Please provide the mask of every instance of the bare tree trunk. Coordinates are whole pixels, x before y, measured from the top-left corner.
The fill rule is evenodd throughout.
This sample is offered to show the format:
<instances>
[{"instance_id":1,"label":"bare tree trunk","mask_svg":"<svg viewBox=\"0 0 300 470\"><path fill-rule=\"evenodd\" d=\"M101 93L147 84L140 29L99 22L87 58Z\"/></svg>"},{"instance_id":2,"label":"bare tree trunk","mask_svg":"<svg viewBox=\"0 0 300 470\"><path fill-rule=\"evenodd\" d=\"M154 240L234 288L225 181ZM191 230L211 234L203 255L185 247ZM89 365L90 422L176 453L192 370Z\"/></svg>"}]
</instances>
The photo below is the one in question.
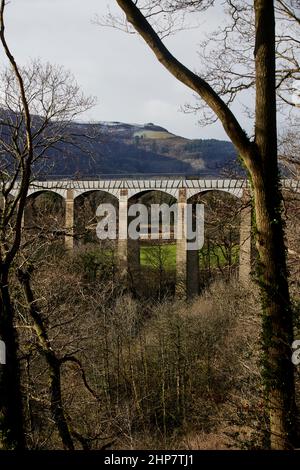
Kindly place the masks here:
<instances>
[{"instance_id":1,"label":"bare tree trunk","mask_svg":"<svg viewBox=\"0 0 300 470\"><path fill-rule=\"evenodd\" d=\"M17 358L18 342L17 334L13 324L14 313L9 293L8 284L8 273L2 268L0 275L0 323L1 339L4 341L6 349L6 364L0 366L0 408L1 432L0 441L3 449L23 449L25 444L23 425L22 400L20 382L20 374L19 363Z\"/></svg>"},{"instance_id":2,"label":"bare tree trunk","mask_svg":"<svg viewBox=\"0 0 300 470\"><path fill-rule=\"evenodd\" d=\"M58 359L52 352L45 354L49 369L50 385L51 411L59 433L61 439L63 444L64 449L69 450L74 450L74 444L72 439L70 430L65 415L61 393L61 363Z\"/></svg>"},{"instance_id":3,"label":"bare tree trunk","mask_svg":"<svg viewBox=\"0 0 300 470\"><path fill-rule=\"evenodd\" d=\"M40 312L38 311L30 283L30 273L19 270L18 275L20 282L23 287L26 300L28 305L28 309L33 322L41 352L47 363L49 370L49 389L51 404L51 412L58 431L63 444L64 449L69 450L74 450L74 444L71 436L71 432L68 425L64 410L61 392L61 366L62 362L56 355L51 346L43 319Z\"/></svg>"}]
</instances>

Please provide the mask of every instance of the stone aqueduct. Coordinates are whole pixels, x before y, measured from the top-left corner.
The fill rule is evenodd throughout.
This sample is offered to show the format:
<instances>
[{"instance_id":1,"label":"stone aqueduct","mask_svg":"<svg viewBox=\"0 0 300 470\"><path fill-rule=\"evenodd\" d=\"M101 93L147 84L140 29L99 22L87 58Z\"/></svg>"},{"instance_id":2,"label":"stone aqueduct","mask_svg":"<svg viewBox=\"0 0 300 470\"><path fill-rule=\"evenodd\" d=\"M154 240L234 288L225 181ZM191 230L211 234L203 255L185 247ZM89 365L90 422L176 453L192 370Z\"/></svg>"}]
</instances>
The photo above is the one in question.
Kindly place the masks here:
<instances>
[{"instance_id":1,"label":"stone aqueduct","mask_svg":"<svg viewBox=\"0 0 300 470\"><path fill-rule=\"evenodd\" d=\"M240 179L202 179L173 178L163 177L136 179L132 178L116 179L77 180L73 179L46 181L33 181L29 189L28 196L41 192L53 192L61 196L65 201L65 244L67 249L74 249L74 200L82 194L94 191L100 191L115 196L119 205L118 230L119 238L117 242L118 249L119 271L121 276L126 276L128 268L128 242L127 237L128 215L128 204L131 197L151 191L159 191L172 196L177 200L178 215L177 223L182 225L178 229L184 234L185 213L188 200L199 193L215 190L228 193L247 202L249 198L250 190L248 181ZM188 290L190 294L196 293L199 284L194 269L198 259L198 253L186 249L186 241L184 237L176 240L176 292L180 295ZM240 219L240 240L239 279L243 282L248 282L251 266L251 209L250 204L243 204ZM287 179L282 181L282 188L300 192L300 181ZM17 185L12 191L12 195L18 191Z\"/></svg>"}]
</instances>

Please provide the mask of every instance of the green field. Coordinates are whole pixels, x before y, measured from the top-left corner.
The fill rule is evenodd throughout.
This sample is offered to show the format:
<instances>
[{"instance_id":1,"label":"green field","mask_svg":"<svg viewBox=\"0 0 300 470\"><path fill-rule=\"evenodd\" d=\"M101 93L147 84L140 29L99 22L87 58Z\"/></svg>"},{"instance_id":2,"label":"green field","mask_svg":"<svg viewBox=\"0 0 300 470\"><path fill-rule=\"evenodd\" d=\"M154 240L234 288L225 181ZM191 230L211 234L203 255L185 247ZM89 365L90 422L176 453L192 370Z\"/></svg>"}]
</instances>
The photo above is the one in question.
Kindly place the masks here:
<instances>
[{"instance_id":1,"label":"green field","mask_svg":"<svg viewBox=\"0 0 300 470\"><path fill-rule=\"evenodd\" d=\"M176 266L176 244L165 244L167 245L155 246L151 245L147 246L141 246L140 251L140 260L141 266L146 267L158 268L160 265L169 270L174 270ZM200 268L206 268L209 263L211 268L216 268L218 265L218 259L221 266L226 265L226 259L222 250L221 247L215 247L210 253L210 261L208 258L208 251L206 247L199 251L199 262ZM239 249L237 245L233 250L232 261L234 263L238 261L239 253Z\"/></svg>"},{"instance_id":2,"label":"green field","mask_svg":"<svg viewBox=\"0 0 300 470\"><path fill-rule=\"evenodd\" d=\"M161 264L166 270L175 270L176 264L176 244L165 244L167 245L155 246L151 245L147 246L141 246L140 251L140 260L141 266L146 267L158 268Z\"/></svg>"},{"instance_id":3,"label":"green field","mask_svg":"<svg viewBox=\"0 0 300 470\"><path fill-rule=\"evenodd\" d=\"M134 137L138 137L146 139L168 139L176 137L174 135L169 133L170 132L162 131L143 130L134 133Z\"/></svg>"}]
</instances>

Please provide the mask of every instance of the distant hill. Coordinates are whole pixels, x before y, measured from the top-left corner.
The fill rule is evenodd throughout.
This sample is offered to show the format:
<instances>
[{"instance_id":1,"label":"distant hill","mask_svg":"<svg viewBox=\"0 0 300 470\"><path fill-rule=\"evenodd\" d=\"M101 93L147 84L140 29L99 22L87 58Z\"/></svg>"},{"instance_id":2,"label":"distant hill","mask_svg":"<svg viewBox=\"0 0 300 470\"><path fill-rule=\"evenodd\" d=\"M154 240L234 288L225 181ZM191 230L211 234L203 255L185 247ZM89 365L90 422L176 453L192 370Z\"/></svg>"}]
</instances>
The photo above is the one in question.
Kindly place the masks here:
<instances>
[{"instance_id":1,"label":"distant hill","mask_svg":"<svg viewBox=\"0 0 300 470\"><path fill-rule=\"evenodd\" d=\"M241 173L241 169L237 161L236 151L230 142L211 139L189 139L174 135L167 130L152 123L142 125L117 122L101 122L95 124L77 123L72 125L72 133L84 136L80 140L81 145L76 147L64 145L48 154L47 173L51 175L66 175L88 177L107 175L161 174L174 174L190 176L196 175L203 176L230 176Z\"/></svg>"}]
</instances>

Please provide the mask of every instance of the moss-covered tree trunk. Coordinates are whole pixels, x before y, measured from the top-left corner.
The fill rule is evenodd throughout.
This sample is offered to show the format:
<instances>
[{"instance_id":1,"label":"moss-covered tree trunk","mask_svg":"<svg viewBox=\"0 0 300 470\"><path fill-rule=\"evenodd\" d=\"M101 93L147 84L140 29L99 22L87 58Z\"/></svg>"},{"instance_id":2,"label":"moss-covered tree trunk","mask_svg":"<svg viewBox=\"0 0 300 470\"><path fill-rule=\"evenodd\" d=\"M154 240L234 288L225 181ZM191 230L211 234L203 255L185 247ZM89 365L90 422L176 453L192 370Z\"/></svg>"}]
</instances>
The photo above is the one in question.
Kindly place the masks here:
<instances>
[{"instance_id":1,"label":"moss-covered tree trunk","mask_svg":"<svg viewBox=\"0 0 300 470\"><path fill-rule=\"evenodd\" d=\"M258 150L259 160L258 170L251 173L254 191L256 223L256 244L259 255L258 274L262 297L263 317L263 327L262 331L264 352L263 371L270 422L270 435L271 447L275 449L291 448L295 440L295 404L293 366L291 359L291 346L293 335L292 311L289 293L285 251L283 222L281 214L281 191L279 185L279 180L277 152L276 105L275 61L275 22L273 1L267 0L255 0L256 36L255 52L256 74L256 108L255 141Z\"/></svg>"},{"instance_id":2,"label":"moss-covered tree trunk","mask_svg":"<svg viewBox=\"0 0 300 470\"><path fill-rule=\"evenodd\" d=\"M256 222L256 244L259 255L258 276L261 291L263 315L262 322L263 368L263 379L267 401L266 405L270 421L270 443L272 449L283 449L292 448L296 442L296 415L293 367L291 360L291 346L293 339L293 330L292 311L289 296L286 265L284 253L284 239L282 223L280 212L280 194L276 187L269 191L268 195L257 186L257 181L255 176L256 181L254 190ZM259 178L261 186L265 186L267 183L264 178Z\"/></svg>"}]
</instances>

